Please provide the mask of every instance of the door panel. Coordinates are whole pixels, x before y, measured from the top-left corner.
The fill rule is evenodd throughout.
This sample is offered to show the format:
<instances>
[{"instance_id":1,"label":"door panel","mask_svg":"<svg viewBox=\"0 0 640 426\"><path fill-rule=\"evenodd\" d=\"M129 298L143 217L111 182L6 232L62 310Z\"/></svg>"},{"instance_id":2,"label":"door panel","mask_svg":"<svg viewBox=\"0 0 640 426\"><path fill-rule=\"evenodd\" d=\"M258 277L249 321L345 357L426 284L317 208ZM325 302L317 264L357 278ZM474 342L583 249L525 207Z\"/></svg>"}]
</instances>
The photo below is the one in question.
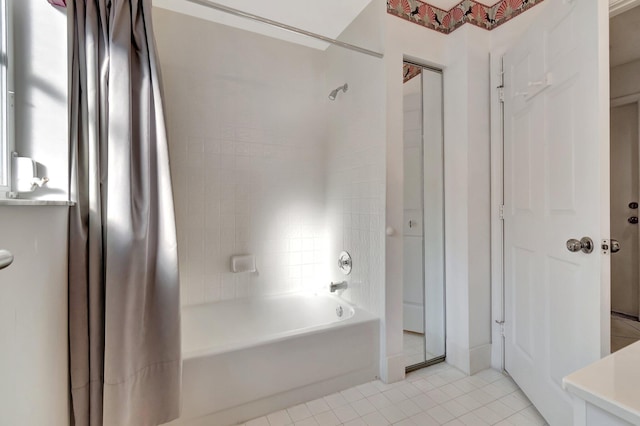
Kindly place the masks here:
<instances>
[{"instance_id":1,"label":"door panel","mask_svg":"<svg viewBox=\"0 0 640 426\"><path fill-rule=\"evenodd\" d=\"M608 123L601 104L608 103L608 75L605 68L599 66L601 60L608 62L607 52L597 38L608 35L607 18L608 11L604 2L580 1L554 1L547 4L524 37L504 55L505 87L504 123L505 243L505 359L506 369L551 425L572 425L571 397L562 389L562 377L600 358L604 335L608 340L608 322L603 317L608 300L608 259L599 249L600 240L608 237L608 138ZM569 252L566 247L566 240L590 236L596 246L592 254Z\"/></svg>"}]
</instances>

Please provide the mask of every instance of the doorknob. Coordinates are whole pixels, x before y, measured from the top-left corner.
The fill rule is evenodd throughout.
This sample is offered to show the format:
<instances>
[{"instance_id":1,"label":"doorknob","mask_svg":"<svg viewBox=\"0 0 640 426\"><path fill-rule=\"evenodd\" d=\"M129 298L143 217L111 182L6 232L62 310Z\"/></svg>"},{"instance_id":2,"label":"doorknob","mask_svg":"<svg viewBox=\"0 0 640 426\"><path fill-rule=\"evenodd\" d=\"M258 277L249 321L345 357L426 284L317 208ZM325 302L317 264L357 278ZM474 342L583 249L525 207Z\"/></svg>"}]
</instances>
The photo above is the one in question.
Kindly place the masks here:
<instances>
[{"instance_id":1,"label":"doorknob","mask_svg":"<svg viewBox=\"0 0 640 426\"><path fill-rule=\"evenodd\" d=\"M620 251L620 244L617 240L611 239L611 253L616 253Z\"/></svg>"},{"instance_id":2,"label":"doorknob","mask_svg":"<svg viewBox=\"0 0 640 426\"><path fill-rule=\"evenodd\" d=\"M9 266L13 261L13 257L12 253L6 250L0 250L0 270L5 268Z\"/></svg>"},{"instance_id":3,"label":"doorknob","mask_svg":"<svg viewBox=\"0 0 640 426\"><path fill-rule=\"evenodd\" d=\"M574 239L569 239L566 244L567 249L571 252L576 252L581 251L587 254L591 253L593 251L594 247L593 241L588 237L584 237L580 240Z\"/></svg>"}]
</instances>

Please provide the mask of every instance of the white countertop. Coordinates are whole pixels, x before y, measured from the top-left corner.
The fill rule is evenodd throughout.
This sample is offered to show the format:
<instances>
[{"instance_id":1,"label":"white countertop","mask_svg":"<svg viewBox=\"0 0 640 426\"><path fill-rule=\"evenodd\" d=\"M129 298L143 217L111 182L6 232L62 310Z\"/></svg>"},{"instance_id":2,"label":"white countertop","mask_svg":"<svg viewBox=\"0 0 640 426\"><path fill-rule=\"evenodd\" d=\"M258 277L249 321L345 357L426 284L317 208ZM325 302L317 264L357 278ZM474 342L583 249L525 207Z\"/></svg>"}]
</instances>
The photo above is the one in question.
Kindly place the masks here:
<instances>
[{"instance_id":1,"label":"white countertop","mask_svg":"<svg viewBox=\"0 0 640 426\"><path fill-rule=\"evenodd\" d=\"M571 374L563 379L564 388L571 393L598 407L634 424L640 424L640 340L588 366Z\"/></svg>"}]
</instances>

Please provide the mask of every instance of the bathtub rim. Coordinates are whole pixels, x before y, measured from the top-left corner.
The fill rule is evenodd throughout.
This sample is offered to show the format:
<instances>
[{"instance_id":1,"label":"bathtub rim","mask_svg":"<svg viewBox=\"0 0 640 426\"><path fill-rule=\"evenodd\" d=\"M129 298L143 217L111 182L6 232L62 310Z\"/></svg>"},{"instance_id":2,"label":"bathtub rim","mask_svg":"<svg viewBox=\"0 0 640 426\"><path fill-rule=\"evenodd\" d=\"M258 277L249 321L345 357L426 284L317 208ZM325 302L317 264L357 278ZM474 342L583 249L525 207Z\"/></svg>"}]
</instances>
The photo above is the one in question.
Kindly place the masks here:
<instances>
[{"instance_id":1,"label":"bathtub rim","mask_svg":"<svg viewBox=\"0 0 640 426\"><path fill-rule=\"evenodd\" d=\"M246 302L247 299L257 300L266 299L276 299L291 296L308 296L329 298L352 309L354 313L349 318L341 319L327 323L285 331L264 336L258 338L250 341L231 342L227 344L212 346L205 348L193 350L187 352L183 350L181 354L183 361L193 359L221 354L279 342L298 336L314 335L322 332L328 329L334 329L346 327L352 325L381 320L378 316L336 295L320 293L296 292L290 292L276 295L272 295L241 299L233 299L207 303L183 307L182 309L194 309L219 303L233 302L236 303Z\"/></svg>"}]
</instances>

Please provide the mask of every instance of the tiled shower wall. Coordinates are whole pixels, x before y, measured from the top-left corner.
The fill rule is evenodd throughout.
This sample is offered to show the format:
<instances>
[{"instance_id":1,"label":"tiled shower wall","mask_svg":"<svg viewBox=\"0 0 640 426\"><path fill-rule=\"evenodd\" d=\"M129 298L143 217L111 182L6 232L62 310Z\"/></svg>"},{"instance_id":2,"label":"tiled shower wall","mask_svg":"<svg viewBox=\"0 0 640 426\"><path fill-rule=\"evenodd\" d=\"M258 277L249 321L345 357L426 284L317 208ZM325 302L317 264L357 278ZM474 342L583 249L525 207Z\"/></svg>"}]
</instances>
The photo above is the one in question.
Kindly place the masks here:
<instances>
[{"instance_id":1,"label":"tiled shower wall","mask_svg":"<svg viewBox=\"0 0 640 426\"><path fill-rule=\"evenodd\" d=\"M177 220L183 305L291 291L327 285L325 206L326 137L325 133L327 98L324 88L324 57L322 52L160 9L154 9L154 24L163 76L170 142L170 151ZM230 258L233 254L256 254L258 273L230 273Z\"/></svg>"},{"instance_id":2,"label":"tiled shower wall","mask_svg":"<svg viewBox=\"0 0 640 426\"><path fill-rule=\"evenodd\" d=\"M348 93L339 94L337 99L328 106L327 216L329 233L329 270L332 280L347 280L349 287L341 296L377 315L383 315L383 295L385 280L385 194L386 172L385 154L386 150L384 66L382 60L336 47L330 47L327 51L327 84L332 88L345 83L349 84ZM375 1L350 25L342 36L350 40L370 29L376 21L378 12ZM335 266L340 250L347 250L353 257L353 269L351 275L344 277Z\"/></svg>"}]
</instances>

